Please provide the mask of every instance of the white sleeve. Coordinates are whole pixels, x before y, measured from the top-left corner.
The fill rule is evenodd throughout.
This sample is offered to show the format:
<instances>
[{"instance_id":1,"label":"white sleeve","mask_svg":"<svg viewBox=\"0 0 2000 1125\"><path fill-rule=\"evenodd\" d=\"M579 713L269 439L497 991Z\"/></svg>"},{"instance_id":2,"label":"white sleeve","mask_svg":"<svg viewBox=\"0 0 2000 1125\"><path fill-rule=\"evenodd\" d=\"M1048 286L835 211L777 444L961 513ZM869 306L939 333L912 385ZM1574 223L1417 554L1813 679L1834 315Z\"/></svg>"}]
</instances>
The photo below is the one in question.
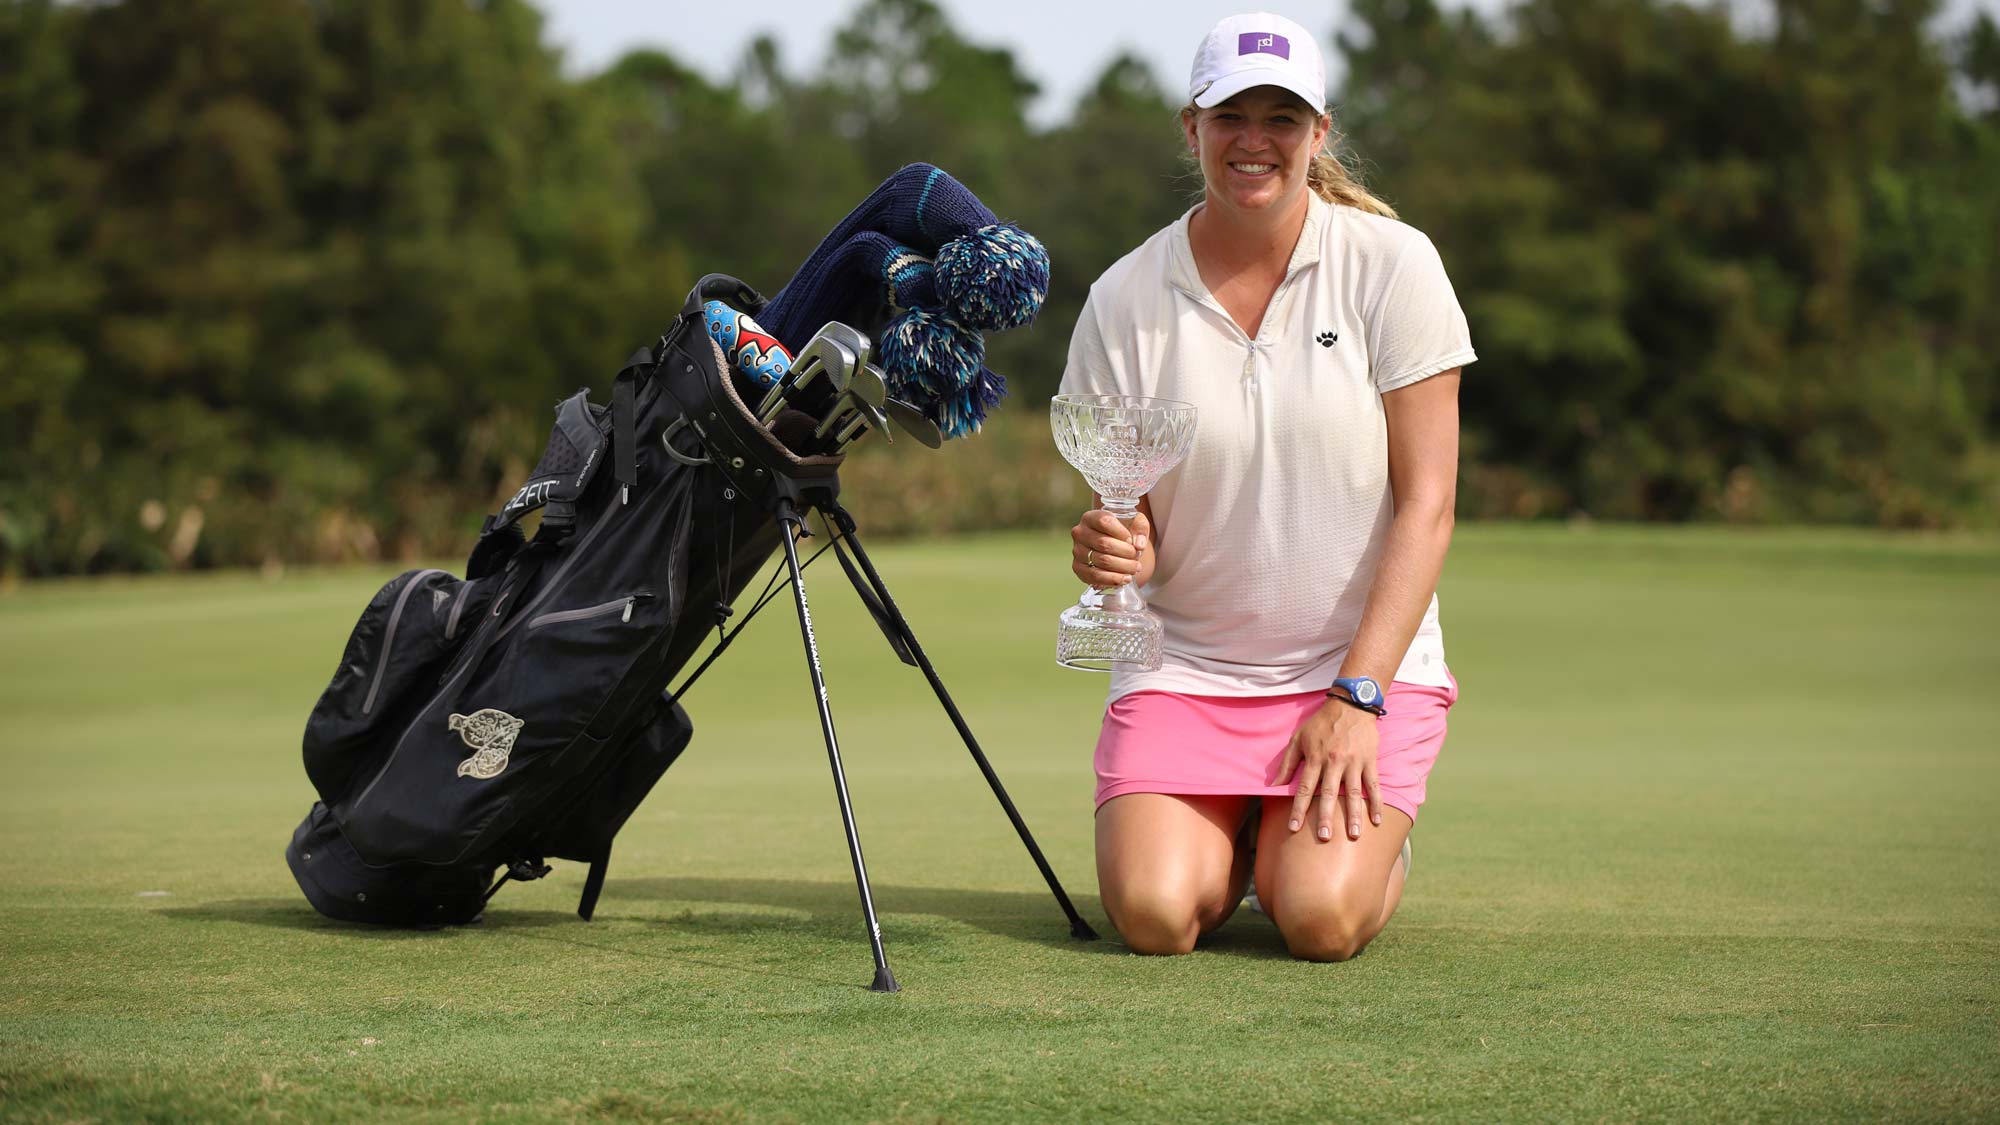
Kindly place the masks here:
<instances>
[{"instance_id":1,"label":"white sleeve","mask_svg":"<svg viewBox=\"0 0 2000 1125\"><path fill-rule=\"evenodd\" d=\"M1095 293L1086 298L1072 334L1066 365L1059 387L1059 394L1123 394L1117 374L1118 364L1106 348L1094 305Z\"/></svg>"},{"instance_id":2,"label":"white sleeve","mask_svg":"<svg viewBox=\"0 0 2000 1125\"><path fill-rule=\"evenodd\" d=\"M1379 393L1385 393L1476 360L1467 323L1435 247L1422 233L1413 231L1378 292L1367 326L1372 378Z\"/></svg>"}]
</instances>

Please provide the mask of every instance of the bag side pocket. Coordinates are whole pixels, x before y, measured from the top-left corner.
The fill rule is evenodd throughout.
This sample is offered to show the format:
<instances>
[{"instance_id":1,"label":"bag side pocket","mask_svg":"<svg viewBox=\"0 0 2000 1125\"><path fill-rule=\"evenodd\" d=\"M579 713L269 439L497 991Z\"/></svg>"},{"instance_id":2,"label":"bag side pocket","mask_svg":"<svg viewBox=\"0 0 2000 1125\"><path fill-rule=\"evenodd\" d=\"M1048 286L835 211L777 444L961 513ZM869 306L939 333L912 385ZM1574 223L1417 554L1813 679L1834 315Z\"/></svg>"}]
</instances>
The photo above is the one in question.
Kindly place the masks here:
<instances>
[{"instance_id":1,"label":"bag side pocket","mask_svg":"<svg viewBox=\"0 0 2000 1125\"><path fill-rule=\"evenodd\" d=\"M330 804L344 796L363 771L380 761L390 734L401 731L399 720L428 700L445 661L473 629L491 596L492 581L464 582L439 569L406 571L383 586L364 610L351 633L338 668L309 717L303 740L304 767L322 799Z\"/></svg>"}]
</instances>

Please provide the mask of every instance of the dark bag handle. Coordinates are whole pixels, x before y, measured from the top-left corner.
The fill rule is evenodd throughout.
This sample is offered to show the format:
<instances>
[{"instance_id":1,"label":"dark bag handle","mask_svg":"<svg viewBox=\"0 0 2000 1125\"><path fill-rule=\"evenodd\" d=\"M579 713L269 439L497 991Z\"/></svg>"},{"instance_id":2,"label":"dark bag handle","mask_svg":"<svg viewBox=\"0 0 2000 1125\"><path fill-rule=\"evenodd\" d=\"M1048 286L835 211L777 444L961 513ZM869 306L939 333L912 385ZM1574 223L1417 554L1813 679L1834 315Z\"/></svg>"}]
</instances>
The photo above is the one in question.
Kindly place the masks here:
<instances>
[{"instance_id":1,"label":"dark bag handle","mask_svg":"<svg viewBox=\"0 0 2000 1125\"><path fill-rule=\"evenodd\" d=\"M740 312L755 316L769 302L748 284L730 275L712 273L702 277L690 291L679 316L685 318L699 314L704 303L710 300L718 300Z\"/></svg>"}]
</instances>

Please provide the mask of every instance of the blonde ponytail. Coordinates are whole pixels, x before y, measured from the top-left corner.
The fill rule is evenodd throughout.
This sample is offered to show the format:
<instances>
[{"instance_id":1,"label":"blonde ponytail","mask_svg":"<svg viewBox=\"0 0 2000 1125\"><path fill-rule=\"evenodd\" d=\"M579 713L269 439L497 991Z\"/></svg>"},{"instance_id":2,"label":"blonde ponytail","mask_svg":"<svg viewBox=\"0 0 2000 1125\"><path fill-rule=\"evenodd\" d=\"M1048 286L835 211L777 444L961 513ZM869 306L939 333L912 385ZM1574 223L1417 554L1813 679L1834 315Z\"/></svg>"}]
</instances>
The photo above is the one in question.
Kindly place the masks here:
<instances>
[{"instance_id":1,"label":"blonde ponytail","mask_svg":"<svg viewBox=\"0 0 2000 1125\"><path fill-rule=\"evenodd\" d=\"M1329 128L1326 146L1311 159L1307 174L1307 186L1327 202L1346 205L1392 219L1397 217L1394 208L1364 188L1353 176L1335 153L1339 136Z\"/></svg>"}]
</instances>

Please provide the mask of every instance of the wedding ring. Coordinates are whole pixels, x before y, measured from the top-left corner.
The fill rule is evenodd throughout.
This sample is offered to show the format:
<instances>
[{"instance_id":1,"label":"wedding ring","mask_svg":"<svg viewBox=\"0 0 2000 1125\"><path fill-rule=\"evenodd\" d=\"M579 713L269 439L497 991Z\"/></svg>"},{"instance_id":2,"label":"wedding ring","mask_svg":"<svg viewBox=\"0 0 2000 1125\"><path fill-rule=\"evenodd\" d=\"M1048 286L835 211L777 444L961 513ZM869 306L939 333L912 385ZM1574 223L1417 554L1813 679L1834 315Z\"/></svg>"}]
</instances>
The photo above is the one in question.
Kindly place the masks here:
<instances>
[{"instance_id":1,"label":"wedding ring","mask_svg":"<svg viewBox=\"0 0 2000 1125\"><path fill-rule=\"evenodd\" d=\"M1086 569L1095 569L1094 558L1094 549L1087 550L1085 562Z\"/></svg>"}]
</instances>

